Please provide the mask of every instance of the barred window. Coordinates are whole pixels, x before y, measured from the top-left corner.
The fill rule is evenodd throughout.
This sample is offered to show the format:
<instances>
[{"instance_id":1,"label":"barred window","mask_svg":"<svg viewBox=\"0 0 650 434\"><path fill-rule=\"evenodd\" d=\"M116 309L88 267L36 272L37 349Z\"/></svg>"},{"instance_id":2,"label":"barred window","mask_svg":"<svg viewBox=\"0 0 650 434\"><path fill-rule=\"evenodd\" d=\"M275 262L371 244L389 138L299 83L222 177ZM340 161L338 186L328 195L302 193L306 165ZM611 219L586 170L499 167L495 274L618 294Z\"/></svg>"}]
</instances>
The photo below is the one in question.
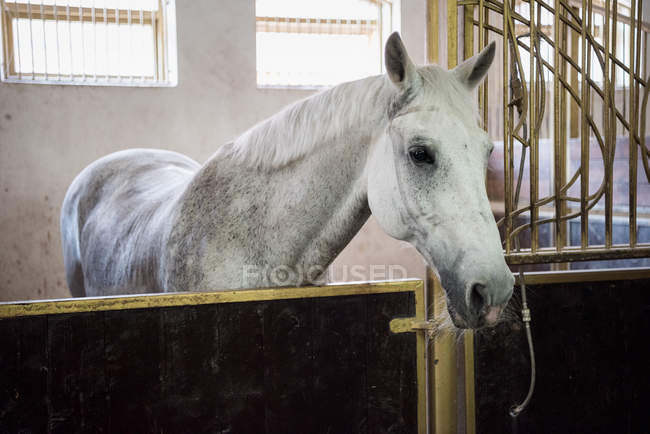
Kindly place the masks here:
<instances>
[{"instance_id":1,"label":"barred window","mask_svg":"<svg viewBox=\"0 0 650 434\"><path fill-rule=\"evenodd\" d=\"M0 0L2 16L2 81L28 83L139 86L173 86L177 82L176 61L175 12L173 0Z\"/></svg>"},{"instance_id":2,"label":"barred window","mask_svg":"<svg viewBox=\"0 0 650 434\"><path fill-rule=\"evenodd\" d=\"M399 30L399 2L394 0L256 0L256 43L257 85L262 86L286 86L309 87L327 86L382 73L383 68L383 42L393 30Z\"/></svg>"}]
</instances>

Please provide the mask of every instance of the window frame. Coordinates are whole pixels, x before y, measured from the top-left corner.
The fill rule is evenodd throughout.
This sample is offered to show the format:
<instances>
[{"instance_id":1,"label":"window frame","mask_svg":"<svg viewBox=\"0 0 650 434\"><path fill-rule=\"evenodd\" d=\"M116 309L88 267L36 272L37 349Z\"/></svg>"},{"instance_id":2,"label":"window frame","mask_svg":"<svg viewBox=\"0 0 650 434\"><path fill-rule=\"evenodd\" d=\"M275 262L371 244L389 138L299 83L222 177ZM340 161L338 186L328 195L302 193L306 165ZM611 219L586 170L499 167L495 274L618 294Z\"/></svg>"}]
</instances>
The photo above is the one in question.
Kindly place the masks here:
<instances>
[{"instance_id":1,"label":"window frame","mask_svg":"<svg viewBox=\"0 0 650 434\"><path fill-rule=\"evenodd\" d=\"M305 31L304 33L327 34L337 35L342 34L356 34L356 31L346 30L347 26L351 29L366 28L370 26L376 26L376 30L379 36L379 43L377 47L379 55L379 67L378 74L385 74L383 44L392 29L400 30L401 26L399 22L401 17L401 0L366 0L367 2L375 4L379 11L377 19L335 18L325 18L273 16L273 17L257 15L257 10L255 6L255 31L256 37L259 31L265 32L269 29L286 27L286 29L277 33L303 33L297 29L304 26L309 31L313 25L325 27L331 30L323 32ZM289 83L271 84L260 83L259 78L258 60L256 57L256 88L261 89L318 90L331 87L331 84L293 84ZM342 32L331 32L332 26L337 26ZM384 14L388 17L386 21Z\"/></svg>"},{"instance_id":2,"label":"window frame","mask_svg":"<svg viewBox=\"0 0 650 434\"><path fill-rule=\"evenodd\" d=\"M140 87L175 87L178 83L175 6L175 0L158 0L158 7L156 11L138 9L93 7L35 3L27 0L18 0L14 1L0 0L0 25L2 50L0 50L0 82L4 83L97 86ZM95 25L113 24L140 25L152 25L154 34L154 76L84 73L75 73L21 72L16 69L17 54L14 50L13 22L15 18L33 20L33 22L55 21L62 23L80 22Z\"/></svg>"}]
</instances>

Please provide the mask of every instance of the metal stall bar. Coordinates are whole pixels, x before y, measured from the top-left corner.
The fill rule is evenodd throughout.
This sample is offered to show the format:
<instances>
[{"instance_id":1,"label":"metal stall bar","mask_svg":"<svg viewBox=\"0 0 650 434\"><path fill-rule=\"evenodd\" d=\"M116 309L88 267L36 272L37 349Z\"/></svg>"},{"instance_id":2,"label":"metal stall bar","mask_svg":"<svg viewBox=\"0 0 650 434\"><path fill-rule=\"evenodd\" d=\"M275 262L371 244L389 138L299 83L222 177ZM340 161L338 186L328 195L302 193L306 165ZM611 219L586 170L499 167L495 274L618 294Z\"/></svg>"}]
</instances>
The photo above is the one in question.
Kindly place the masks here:
<instances>
[{"instance_id":1,"label":"metal stall bar","mask_svg":"<svg viewBox=\"0 0 650 434\"><path fill-rule=\"evenodd\" d=\"M603 88L604 92L603 115L603 125L605 128L605 153L604 157L605 173L605 249L611 248L612 244L612 237L611 233L612 227L612 211L611 207L612 203L612 181L611 176L613 161L611 161L613 144L611 139L611 135L608 130L610 124L611 84L609 77L610 65L610 58L609 54L611 49L610 29L609 25L610 19L610 0L605 0L605 13L603 26L605 55L603 73Z\"/></svg>"},{"instance_id":2,"label":"metal stall bar","mask_svg":"<svg viewBox=\"0 0 650 434\"><path fill-rule=\"evenodd\" d=\"M438 15L439 11L437 0L427 0L427 42L426 46L427 52L427 59L428 63L439 63L439 19Z\"/></svg>"},{"instance_id":3,"label":"metal stall bar","mask_svg":"<svg viewBox=\"0 0 650 434\"><path fill-rule=\"evenodd\" d=\"M639 41L637 40L635 45L635 21L634 17L636 5L636 0L631 0L630 17L630 46L629 85L629 91L630 95L629 104L629 170L629 175L628 179L629 185L629 202L628 206L629 210L629 242L631 247L635 247L637 242L637 234L636 230L637 220L637 199L636 188L631 187L636 186L637 176L637 160L638 158L636 137L638 117L638 106L637 102L638 94L635 88L635 83L633 71L635 71L636 57L635 48ZM642 118L642 122L646 121Z\"/></svg>"},{"instance_id":4,"label":"metal stall bar","mask_svg":"<svg viewBox=\"0 0 650 434\"><path fill-rule=\"evenodd\" d=\"M561 45L560 20L560 6L559 1L555 0L554 7L554 22L553 26L554 34L554 43L553 104L554 122L553 126L554 146L554 170L553 174L554 196L554 207L555 245L557 252L563 249L563 243L561 227L563 223L561 219L562 215L562 197L561 193L562 187L562 169L563 163L562 159L563 155L562 148L561 126L563 114L561 110L561 95L560 78L559 80L561 59L560 52Z\"/></svg>"},{"instance_id":5,"label":"metal stall bar","mask_svg":"<svg viewBox=\"0 0 650 434\"><path fill-rule=\"evenodd\" d=\"M588 229L589 215L588 208L589 180L590 131L588 122L589 106L589 90L587 82L587 66L588 58L587 51L589 48L587 44L587 9L586 4L588 0L582 0L581 23L581 65L582 69L581 74L581 164L580 168L581 186L580 208L581 210L581 248L586 249L589 244L589 233Z\"/></svg>"},{"instance_id":6,"label":"metal stall bar","mask_svg":"<svg viewBox=\"0 0 650 434\"><path fill-rule=\"evenodd\" d=\"M529 156L530 202L531 252L536 252L538 248L539 233L537 222L539 218L539 207L537 206L539 191L539 169L538 165L539 157L539 142L537 97L537 74L540 73L540 80L544 80L542 65L538 64L537 57L539 54L539 45L535 15L538 7L536 5L535 0L530 0L529 5L530 34L529 55L530 66L529 103L529 134L528 141L530 149ZM543 97L541 100L546 101ZM522 166L519 170L523 170Z\"/></svg>"},{"instance_id":7,"label":"metal stall bar","mask_svg":"<svg viewBox=\"0 0 650 434\"><path fill-rule=\"evenodd\" d=\"M512 140L508 113L510 113L508 97L509 92L507 79L509 68L509 28L510 14L510 6L507 0L503 4L503 19L502 23L503 35L503 75L503 90L502 94L504 138L503 142L504 154L503 164L504 170L504 184L505 232L504 237L506 254L510 254L512 249L511 240L511 235L513 223L512 220L513 205L512 200Z\"/></svg>"}]
</instances>

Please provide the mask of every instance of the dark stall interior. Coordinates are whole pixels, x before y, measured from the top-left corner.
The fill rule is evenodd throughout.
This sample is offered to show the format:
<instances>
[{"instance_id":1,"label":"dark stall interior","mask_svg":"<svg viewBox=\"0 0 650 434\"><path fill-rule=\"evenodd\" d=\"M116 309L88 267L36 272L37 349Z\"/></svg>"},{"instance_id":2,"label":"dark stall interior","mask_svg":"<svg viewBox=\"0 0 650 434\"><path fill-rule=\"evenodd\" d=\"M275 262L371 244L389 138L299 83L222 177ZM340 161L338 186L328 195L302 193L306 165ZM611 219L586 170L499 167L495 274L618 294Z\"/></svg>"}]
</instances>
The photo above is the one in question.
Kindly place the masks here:
<instances>
[{"instance_id":1,"label":"dark stall interior","mask_svg":"<svg viewBox=\"0 0 650 434\"><path fill-rule=\"evenodd\" d=\"M521 289L516 287L512 305L513 319L505 321L496 327L478 332L475 339L476 411L477 434L531 433L625 433L634 434L650 432L650 343L650 273L646 270L617 270L606 272L588 272L581 276L573 275L574 282L560 282L562 275L547 276L548 283L527 283L527 296L532 315L531 325L536 357L536 387L529 405L515 420L509 415L510 408L523 400L528 390L530 374L530 360L524 326L515 313L521 309ZM598 277L606 280L589 281Z\"/></svg>"}]
</instances>

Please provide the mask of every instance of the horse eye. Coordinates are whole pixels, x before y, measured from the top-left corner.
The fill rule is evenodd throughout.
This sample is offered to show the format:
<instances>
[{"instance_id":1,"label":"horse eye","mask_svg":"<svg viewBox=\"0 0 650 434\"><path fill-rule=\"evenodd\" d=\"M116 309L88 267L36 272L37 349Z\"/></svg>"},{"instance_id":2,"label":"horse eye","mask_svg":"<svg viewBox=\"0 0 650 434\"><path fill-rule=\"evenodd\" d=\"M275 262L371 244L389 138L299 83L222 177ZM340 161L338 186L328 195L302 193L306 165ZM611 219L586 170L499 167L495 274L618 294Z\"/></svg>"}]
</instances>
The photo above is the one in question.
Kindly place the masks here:
<instances>
[{"instance_id":1,"label":"horse eye","mask_svg":"<svg viewBox=\"0 0 650 434\"><path fill-rule=\"evenodd\" d=\"M429 154L426 148L421 146L417 147L414 147L409 150L409 154L412 160L417 164L433 164L433 158Z\"/></svg>"}]
</instances>

